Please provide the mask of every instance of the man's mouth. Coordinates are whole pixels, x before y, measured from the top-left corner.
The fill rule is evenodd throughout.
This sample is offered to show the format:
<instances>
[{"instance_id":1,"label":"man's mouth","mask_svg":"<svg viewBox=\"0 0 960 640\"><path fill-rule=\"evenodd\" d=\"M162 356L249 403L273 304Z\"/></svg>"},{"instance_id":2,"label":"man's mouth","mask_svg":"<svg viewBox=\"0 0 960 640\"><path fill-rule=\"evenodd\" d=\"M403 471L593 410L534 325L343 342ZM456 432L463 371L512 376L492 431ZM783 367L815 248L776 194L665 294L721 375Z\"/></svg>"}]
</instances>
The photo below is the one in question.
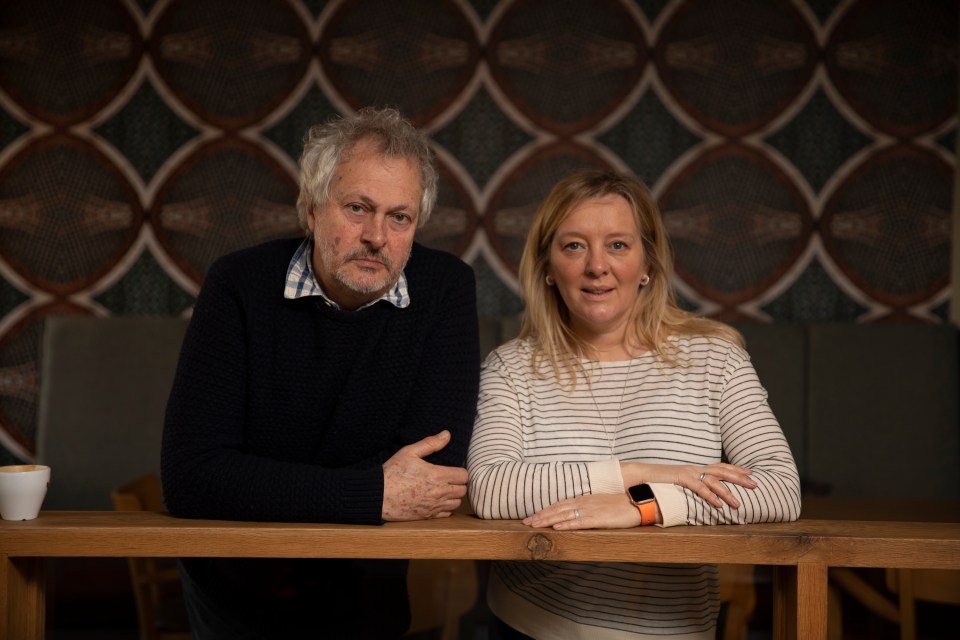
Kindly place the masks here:
<instances>
[{"instance_id":1,"label":"man's mouth","mask_svg":"<svg viewBox=\"0 0 960 640\"><path fill-rule=\"evenodd\" d=\"M382 268L389 268L389 262L385 257L375 254L362 253L348 256L347 260L356 263L360 268L374 270Z\"/></svg>"}]
</instances>

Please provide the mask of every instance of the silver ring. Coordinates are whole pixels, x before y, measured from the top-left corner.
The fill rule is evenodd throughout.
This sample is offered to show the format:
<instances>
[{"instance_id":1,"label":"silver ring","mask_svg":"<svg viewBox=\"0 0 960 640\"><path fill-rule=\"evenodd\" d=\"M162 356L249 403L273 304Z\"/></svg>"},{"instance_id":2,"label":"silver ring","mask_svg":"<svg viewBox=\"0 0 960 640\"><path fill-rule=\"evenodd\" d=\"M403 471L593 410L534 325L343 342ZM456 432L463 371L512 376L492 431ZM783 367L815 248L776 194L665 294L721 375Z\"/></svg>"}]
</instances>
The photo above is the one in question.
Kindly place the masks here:
<instances>
[{"instance_id":1,"label":"silver ring","mask_svg":"<svg viewBox=\"0 0 960 640\"><path fill-rule=\"evenodd\" d=\"M580 518L580 513L578 509L574 509L574 518L577 520L581 519Z\"/></svg>"},{"instance_id":2,"label":"silver ring","mask_svg":"<svg viewBox=\"0 0 960 640\"><path fill-rule=\"evenodd\" d=\"M700 474L699 479L702 482L704 482L704 479L707 474L708 473L704 472Z\"/></svg>"}]
</instances>

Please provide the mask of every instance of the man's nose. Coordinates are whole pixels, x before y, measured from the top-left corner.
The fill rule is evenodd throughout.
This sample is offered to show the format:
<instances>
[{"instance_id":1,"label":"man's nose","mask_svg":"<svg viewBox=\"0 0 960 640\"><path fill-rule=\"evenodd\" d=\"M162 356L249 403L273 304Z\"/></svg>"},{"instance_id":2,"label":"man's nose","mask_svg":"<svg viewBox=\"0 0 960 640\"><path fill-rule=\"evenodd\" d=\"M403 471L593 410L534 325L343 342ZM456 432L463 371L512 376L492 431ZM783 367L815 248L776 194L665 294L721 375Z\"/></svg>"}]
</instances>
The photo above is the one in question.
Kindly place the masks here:
<instances>
[{"instance_id":1,"label":"man's nose","mask_svg":"<svg viewBox=\"0 0 960 640\"><path fill-rule=\"evenodd\" d=\"M386 220L384 216L372 215L368 217L363 226L361 240L366 244L376 249L382 248L386 242Z\"/></svg>"}]
</instances>

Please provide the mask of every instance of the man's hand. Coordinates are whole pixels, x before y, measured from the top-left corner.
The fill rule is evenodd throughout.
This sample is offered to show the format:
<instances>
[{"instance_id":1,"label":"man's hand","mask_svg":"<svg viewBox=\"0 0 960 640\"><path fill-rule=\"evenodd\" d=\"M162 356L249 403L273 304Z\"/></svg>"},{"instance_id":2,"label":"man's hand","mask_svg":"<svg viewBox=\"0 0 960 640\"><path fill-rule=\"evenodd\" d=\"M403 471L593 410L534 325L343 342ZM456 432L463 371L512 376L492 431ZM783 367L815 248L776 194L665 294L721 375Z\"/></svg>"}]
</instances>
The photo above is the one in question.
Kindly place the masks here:
<instances>
[{"instance_id":1,"label":"man's hand","mask_svg":"<svg viewBox=\"0 0 960 640\"><path fill-rule=\"evenodd\" d=\"M440 433L404 447L384 463L384 491L382 518L386 521L406 521L450 516L453 511L459 507L461 500L465 495L468 476L467 470L459 467L448 467L430 464L424 458L442 449L449 443L450 433L445 430Z\"/></svg>"}]
</instances>

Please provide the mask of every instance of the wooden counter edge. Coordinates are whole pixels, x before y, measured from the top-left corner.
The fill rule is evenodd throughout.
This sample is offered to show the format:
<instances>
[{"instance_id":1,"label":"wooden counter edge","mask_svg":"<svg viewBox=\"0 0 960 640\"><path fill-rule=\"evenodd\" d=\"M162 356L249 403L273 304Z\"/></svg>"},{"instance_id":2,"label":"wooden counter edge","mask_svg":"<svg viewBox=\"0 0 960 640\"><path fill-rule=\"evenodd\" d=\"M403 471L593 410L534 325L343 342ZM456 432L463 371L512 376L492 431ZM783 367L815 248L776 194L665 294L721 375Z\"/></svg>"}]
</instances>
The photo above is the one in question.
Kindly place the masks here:
<instances>
[{"instance_id":1,"label":"wooden counter edge","mask_svg":"<svg viewBox=\"0 0 960 640\"><path fill-rule=\"evenodd\" d=\"M465 514L429 521L367 525L272 523L179 519L166 514L146 512L48 512L29 522L0 522L0 553L15 557L115 557L138 556L169 557L203 556L238 557L333 557L518 560L613 561L682 563L728 563L790 565L809 563L839 566L960 569L960 523L872 522L803 519L790 523L659 528L562 532L532 529L517 521L486 521Z\"/></svg>"}]
</instances>

